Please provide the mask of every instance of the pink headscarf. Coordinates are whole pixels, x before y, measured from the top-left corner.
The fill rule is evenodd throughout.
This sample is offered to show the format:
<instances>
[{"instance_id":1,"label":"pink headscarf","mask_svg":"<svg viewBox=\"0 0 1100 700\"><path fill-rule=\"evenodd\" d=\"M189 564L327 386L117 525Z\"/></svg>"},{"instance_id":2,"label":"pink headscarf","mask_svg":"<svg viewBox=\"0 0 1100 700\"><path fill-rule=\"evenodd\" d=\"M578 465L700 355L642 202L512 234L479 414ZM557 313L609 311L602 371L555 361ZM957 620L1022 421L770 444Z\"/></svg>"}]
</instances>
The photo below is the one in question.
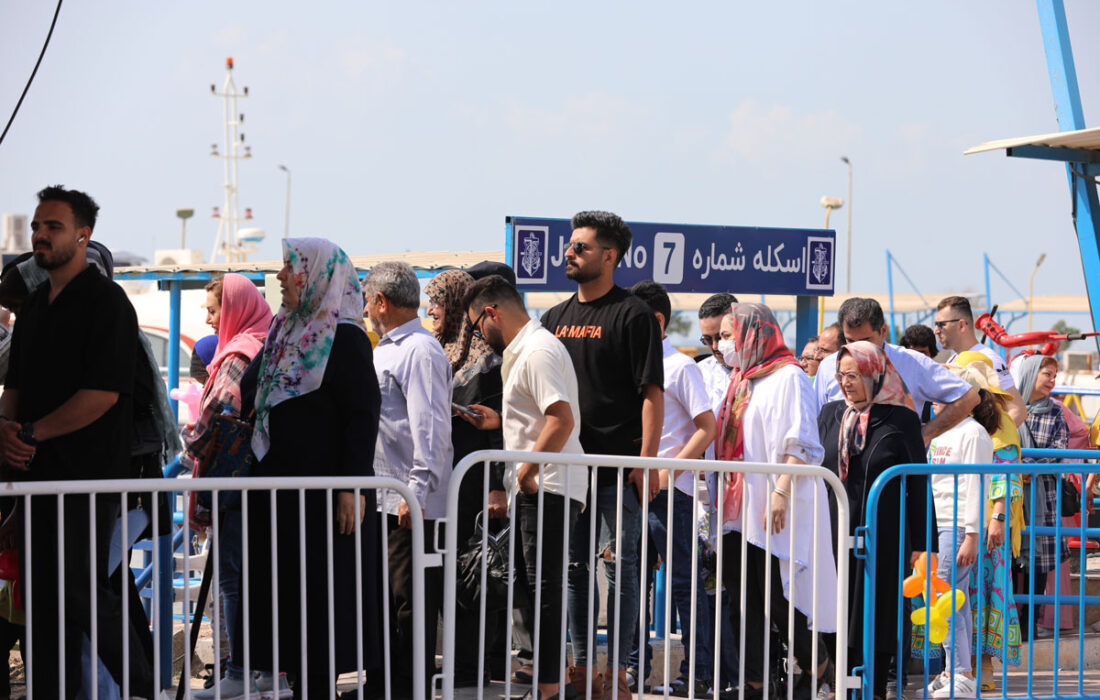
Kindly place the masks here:
<instances>
[{"instance_id":1,"label":"pink headscarf","mask_svg":"<svg viewBox=\"0 0 1100 700\"><path fill-rule=\"evenodd\" d=\"M222 279L221 314L218 333L218 345L214 356L207 368L210 378L215 377L223 361L232 354L242 354L251 361L262 348L264 340L273 317L272 313L264 297L249 279L240 274L228 273Z\"/></svg>"},{"instance_id":2,"label":"pink headscarf","mask_svg":"<svg viewBox=\"0 0 1100 700\"><path fill-rule=\"evenodd\" d=\"M913 409L912 401L899 374L880 346L868 341L858 341L842 346L837 356L838 373L840 360L849 355L856 361L865 391L865 399L857 403L846 400L847 407L842 417L838 445L838 474L843 481L847 476L850 454L860 454L865 446L870 411L874 404L885 404L903 406Z\"/></svg>"}]
</instances>

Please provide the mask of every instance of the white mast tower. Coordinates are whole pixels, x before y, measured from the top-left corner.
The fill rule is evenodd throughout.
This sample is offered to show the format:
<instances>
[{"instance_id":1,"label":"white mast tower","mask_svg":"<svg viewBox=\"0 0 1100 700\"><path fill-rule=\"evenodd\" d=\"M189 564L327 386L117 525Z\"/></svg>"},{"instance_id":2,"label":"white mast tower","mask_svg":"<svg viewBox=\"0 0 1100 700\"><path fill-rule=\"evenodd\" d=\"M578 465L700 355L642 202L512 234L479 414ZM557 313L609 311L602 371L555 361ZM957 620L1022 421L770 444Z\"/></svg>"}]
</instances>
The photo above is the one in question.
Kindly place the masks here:
<instances>
[{"instance_id":1,"label":"white mast tower","mask_svg":"<svg viewBox=\"0 0 1100 700\"><path fill-rule=\"evenodd\" d=\"M241 237L238 192L238 164L240 160L251 158L250 146L244 145L245 135L238 131L244 120L244 114L237 111L237 99L249 97L249 90L247 86L239 93L233 80L234 59L230 56L226 61L226 76L222 89L219 93L213 83L210 87L211 94L224 100L224 153L219 153L217 144L211 145L211 155L224 161L224 203L221 209L215 207L214 216L219 222L211 258L212 262L216 262L220 254L226 262L244 262L251 247L251 241L243 241ZM252 220L251 209L246 207L244 221Z\"/></svg>"}]
</instances>

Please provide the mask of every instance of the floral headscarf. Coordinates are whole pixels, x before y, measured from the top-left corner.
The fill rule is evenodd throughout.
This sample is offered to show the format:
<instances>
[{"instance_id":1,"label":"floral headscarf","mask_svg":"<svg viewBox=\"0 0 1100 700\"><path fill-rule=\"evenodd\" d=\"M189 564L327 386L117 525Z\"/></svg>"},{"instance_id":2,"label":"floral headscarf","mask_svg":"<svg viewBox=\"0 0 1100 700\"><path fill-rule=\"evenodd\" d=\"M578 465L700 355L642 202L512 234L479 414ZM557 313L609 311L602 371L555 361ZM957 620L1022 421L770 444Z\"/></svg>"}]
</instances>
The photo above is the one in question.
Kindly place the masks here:
<instances>
[{"instance_id":1,"label":"floral headscarf","mask_svg":"<svg viewBox=\"0 0 1100 700\"><path fill-rule=\"evenodd\" d=\"M343 323L352 324L366 332L363 320L363 294L356 270L343 250L328 240L315 238L283 239L284 258L290 265L296 278L304 278L299 287L299 305L293 309L283 306L275 317L265 343L258 384L255 427L252 442L253 453L261 460L270 447L269 416L272 408L283 401L310 393L320 387L331 351L337 325Z\"/></svg>"},{"instance_id":2,"label":"floral headscarf","mask_svg":"<svg viewBox=\"0 0 1100 700\"><path fill-rule=\"evenodd\" d=\"M432 332L442 345L452 368L452 374L456 375L464 368L474 364L483 357L494 353L484 340L473 336L472 330L467 322L466 311L462 304L467 289L475 279L463 270L447 270L434 277L425 287L424 291L428 298L444 308L444 316L441 332Z\"/></svg>"},{"instance_id":3,"label":"floral headscarf","mask_svg":"<svg viewBox=\"0 0 1100 700\"><path fill-rule=\"evenodd\" d=\"M771 310L766 305L755 303L735 303L730 306L733 314L733 338L741 366L733 369L725 399L719 411L715 452L718 458L727 461L739 461L744 459L743 417L751 398L751 380L762 378L787 365L799 366L798 360L784 342L781 330ZM735 519L740 515L742 497L743 475L739 473L729 473L727 479L723 518L725 523Z\"/></svg>"},{"instance_id":4,"label":"floral headscarf","mask_svg":"<svg viewBox=\"0 0 1100 700\"><path fill-rule=\"evenodd\" d=\"M842 417L838 443L838 472L842 481L847 477L850 455L861 453L865 446L871 407L876 404L884 404L914 407L899 374L880 346L868 341L856 341L843 346L837 356L838 372L840 360L849 355L856 361L865 391L865 399L855 404L845 398L847 407Z\"/></svg>"}]
</instances>

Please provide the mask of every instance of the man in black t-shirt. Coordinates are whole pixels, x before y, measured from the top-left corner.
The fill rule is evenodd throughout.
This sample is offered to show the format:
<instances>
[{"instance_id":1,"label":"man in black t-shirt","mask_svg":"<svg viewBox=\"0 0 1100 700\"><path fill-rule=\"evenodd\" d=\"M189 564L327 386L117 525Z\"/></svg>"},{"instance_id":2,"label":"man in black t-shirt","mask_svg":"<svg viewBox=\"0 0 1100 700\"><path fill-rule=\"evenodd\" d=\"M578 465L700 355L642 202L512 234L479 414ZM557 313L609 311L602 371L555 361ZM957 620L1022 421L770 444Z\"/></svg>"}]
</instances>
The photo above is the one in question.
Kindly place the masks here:
<instances>
[{"instance_id":1,"label":"man in black t-shirt","mask_svg":"<svg viewBox=\"0 0 1100 700\"><path fill-rule=\"evenodd\" d=\"M572 217L572 235L565 252L567 277L578 282L578 293L544 314L540 322L564 344L574 363L580 392L581 442L586 454L657 456L663 420L663 357L660 328L647 305L613 282L614 269L631 244L631 231L621 218L609 212L586 211ZM660 487L656 472L650 476L647 493L642 470L632 470L624 476L624 487L619 490L619 470L611 468L597 469L597 493L589 493L588 508L595 508L601 536L596 539L597 552L589 551L590 517L582 515L571 535L568 586L569 628L575 657L571 677L581 699L594 695L616 691L618 700L627 700L630 695L626 673L630 653L637 645L638 623L639 548L641 532L641 499L651 500ZM617 672L609 671L602 689L599 679L588 679L587 664L595 661L593 641L587 637L589 616L597 614L588 598L590 570L598 554L604 556L608 582L608 662L611 669L617 656ZM616 588L621 588L621 619L614 623ZM622 503L621 529L616 527L618 501Z\"/></svg>"},{"instance_id":2,"label":"man in black t-shirt","mask_svg":"<svg viewBox=\"0 0 1100 700\"><path fill-rule=\"evenodd\" d=\"M125 478L131 476L130 441L135 368L138 348L136 315L123 290L87 263L86 252L99 207L87 194L52 186L38 193L39 204L32 222L32 246L37 263L50 277L23 302L14 328L9 369L0 405L0 450L6 470L17 478L34 481ZM31 664L34 693L46 697L75 696L81 685L82 639L91 636L91 614L96 614L98 655L120 686L122 667L122 586L112 584L107 564L113 528L121 508L118 494L103 494L96 498L94 512L87 496L68 496L64 502L64 518L59 529L57 500L50 496L33 497L29 518L16 511L0 524L0 547L19 547L23 566L27 566L22 527L31 533ZM133 633L129 636L130 690L133 695L152 697L152 672L146 651L151 648ZM59 639L58 596L64 596L64 637ZM92 581L89 534L94 532L96 572ZM64 558L64 581L59 581L58 546ZM61 689L59 669L64 662L66 685ZM91 609L90 588L94 584L97 608Z\"/></svg>"}]
</instances>

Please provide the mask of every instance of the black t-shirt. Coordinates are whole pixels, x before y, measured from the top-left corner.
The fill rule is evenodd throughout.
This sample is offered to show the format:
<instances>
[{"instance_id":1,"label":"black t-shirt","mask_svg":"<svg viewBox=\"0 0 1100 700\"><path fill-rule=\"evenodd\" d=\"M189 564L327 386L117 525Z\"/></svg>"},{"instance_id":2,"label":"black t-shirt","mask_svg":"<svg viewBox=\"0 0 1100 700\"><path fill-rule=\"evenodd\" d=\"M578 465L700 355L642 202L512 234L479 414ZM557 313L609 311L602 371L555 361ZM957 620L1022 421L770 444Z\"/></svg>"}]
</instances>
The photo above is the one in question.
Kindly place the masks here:
<instances>
[{"instance_id":1,"label":"black t-shirt","mask_svg":"<svg viewBox=\"0 0 1100 700\"><path fill-rule=\"evenodd\" d=\"M622 455L640 454L642 431L641 412L643 400L642 388L649 383L663 388L663 351L659 326L653 313L646 304L621 287L614 286L604 297L587 303L579 301L576 295L549 310L542 316L541 323L561 341L572 358L578 381L581 422L580 440L586 453ZM602 484L615 482L614 470L602 470L597 481Z\"/></svg>"},{"instance_id":2,"label":"black t-shirt","mask_svg":"<svg viewBox=\"0 0 1100 700\"><path fill-rule=\"evenodd\" d=\"M106 479L131 477L130 459L132 408L138 342L136 313L121 287L103 276L91 265L67 284L51 304L48 281L29 296L17 317L13 333L7 388L18 390L17 421L36 421L57 409L82 388L119 393L119 399L104 415L80 430L39 443L29 472L18 472L23 479L34 480Z\"/></svg>"}]
</instances>

